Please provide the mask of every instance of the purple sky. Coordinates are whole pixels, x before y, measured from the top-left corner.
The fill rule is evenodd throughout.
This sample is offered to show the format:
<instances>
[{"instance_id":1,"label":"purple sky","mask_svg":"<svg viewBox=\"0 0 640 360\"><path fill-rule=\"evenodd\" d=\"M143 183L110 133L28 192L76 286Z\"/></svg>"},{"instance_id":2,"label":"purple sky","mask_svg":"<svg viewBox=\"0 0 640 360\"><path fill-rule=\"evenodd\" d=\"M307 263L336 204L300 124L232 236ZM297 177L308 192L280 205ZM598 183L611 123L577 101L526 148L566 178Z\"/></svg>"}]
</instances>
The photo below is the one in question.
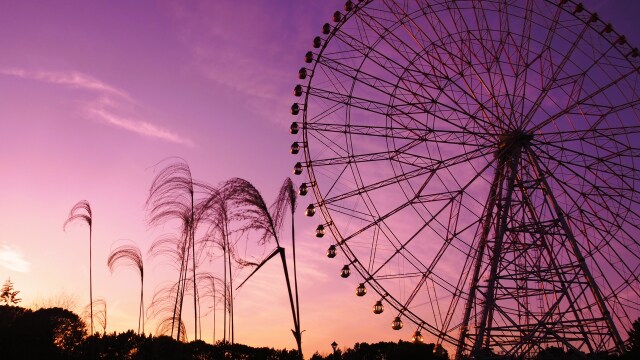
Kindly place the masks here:
<instances>
[{"instance_id":1,"label":"purple sky","mask_svg":"<svg viewBox=\"0 0 640 360\"><path fill-rule=\"evenodd\" d=\"M297 74L312 40L344 1L262 1L139 2L121 1L90 2L80 1L3 1L0 10L0 170L0 281L12 277L25 306L65 295L77 297L78 311L88 302L88 272L86 228L74 225L65 234L61 227L72 205L83 198L89 200L94 210L94 298L105 298L108 308L108 332L137 328L138 282L135 273L127 268L110 275L105 259L121 238L135 241L144 253L155 238L173 229L147 228L144 204L157 162L173 155L187 160L195 178L214 184L236 176L252 181L270 203L296 160L287 152L292 139L287 130L292 118L288 113ZM310 199L301 199L298 224L303 340L305 355L330 351L330 343L335 340L342 346L352 346L355 341L408 340L415 329L413 324L396 333L389 326L394 314L390 311L375 317L371 312L375 296L356 297L353 293L359 279L343 280L337 275L342 263L325 258L326 242L318 242L311 234L318 221L305 219L301 212ZM291 321L281 268L274 260L236 294L236 341L254 346L295 347ZM585 7L608 21L635 46L640 45L640 30L637 25L640 3L633 0L584 0ZM147 259L145 297L150 300L155 287L175 277L158 259ZM204 340L211 342L214 321L210 314L203 323ZM220 339L222 328L219 311L216 340ZM154 321L148 321L147 332L154 331ZM303 178L292 178L298 185ZM222 268L211 262L211 269Z\"/></svg>"}]
</instances>

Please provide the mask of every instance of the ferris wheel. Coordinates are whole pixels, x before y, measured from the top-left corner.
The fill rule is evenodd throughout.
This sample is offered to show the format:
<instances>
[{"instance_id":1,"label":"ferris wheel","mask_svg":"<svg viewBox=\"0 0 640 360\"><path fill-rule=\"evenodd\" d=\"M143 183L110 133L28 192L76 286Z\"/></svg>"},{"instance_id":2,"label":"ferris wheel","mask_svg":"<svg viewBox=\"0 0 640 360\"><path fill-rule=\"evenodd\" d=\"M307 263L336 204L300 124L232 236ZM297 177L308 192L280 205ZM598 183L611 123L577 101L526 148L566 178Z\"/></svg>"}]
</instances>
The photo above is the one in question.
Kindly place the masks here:
<instances>
[{"instance_id":1,"label":"ferris wheel","mask_svg":"<svg viewBox=\"0 0 640 360\"><path fill-rule=\"evenodd\" d=\"M456 348L456 357L480 354L488 349L500 354L530 357L550 345L587 352L623 352L627 329L640 315L640 54L613 26L572 0L348 1L321 30L298 73L300 84L295 87L291 133L297 136L290 152L301 157L293 172L307 177L298 194L313 193L305 214L318 220L316 235L328 244L327 256L345 261L336 265L342 277L356 277L356 295L377 296L372 302L374 314L393 312L392 329L411 323L417 328L413 340L421 340L423 332Z\"/></svg>"}]
</instances>

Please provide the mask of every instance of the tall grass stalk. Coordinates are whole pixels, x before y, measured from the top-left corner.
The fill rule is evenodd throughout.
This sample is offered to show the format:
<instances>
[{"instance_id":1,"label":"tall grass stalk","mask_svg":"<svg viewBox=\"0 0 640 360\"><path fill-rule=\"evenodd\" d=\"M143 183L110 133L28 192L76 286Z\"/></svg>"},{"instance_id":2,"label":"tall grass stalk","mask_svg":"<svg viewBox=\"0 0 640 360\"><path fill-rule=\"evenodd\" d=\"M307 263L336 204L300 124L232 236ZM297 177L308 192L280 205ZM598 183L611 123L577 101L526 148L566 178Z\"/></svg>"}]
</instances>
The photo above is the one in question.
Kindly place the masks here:
<instances>
[{"instance_id":1,"label":"tall grass stalk","mask_svg":"<svg viewBox=\"0 0 640 360\"><path fill-rule=\"evenodd\" d=\"M138 334L144 333L144 269L142 256L140 250L137 246L126 244L118 247L111 252L107 260L107 264L112 274L116 268L121 265L124 266L130 266L137 270L140 277L140 300L139 309L138 330Z\"/></svg>"},{"instance_id":2,"label":"tall grass stalk","mask_svg":"<svg viewBox=\"0 0 640 360\"><path fill-rule=\"evenodd\" d=\"M90 287L89 285L90 305L90 319L91 335L95 334L94 333L93 308L92 281L92 211L89 202L85 200L81 200L73 206L69 213L67 220L63 223L63 231L66 231L67 226L72 223L78 221L86 223L89 228L89 279Z\"/></svg>"},{"instance_id":3,"label":"tall grass stalk","mask_svg":"<svg viewBox=\"0 0 640 360\"><path fill-rule=\"evenodd\" d=\"M219 188L207 187L206 196L198 205L198 212L200 220L208 222L209 226L205 240L211 243L222 249L223 255L224 307L223 330L223 341L227 342L227 333L228 331L231 344L234 344L235 338L233 296L233 274L232 257L235 251L235 244L232 243L230 226L231 218L229 203L231 193L229 188L223 185ZM229 323L227 328L227 314L229 314Z\"/></svg>"},{"instance_id":4,"label":"tall grass stalk","mask_svg":"<svg viewBox=\"0 0 640 360\"><path fill-rule=\"evenodd\" d=\"M241 231L257 231L260 235L258 243L262 245L266 244L270 239L274 239L276 243L276 248L273 253L260 263L247 279L253 275L262 265L279 253L283 268L294 324L293 334L297 344L299 354L302 359L301 336L297 306L295 302L288 272L285 251L280 242L278 234L283 224L284 217L290 198L286 190L279 192L283 196L278 196L275 202L269 208L259 191L248 181L240 178L231 178L225 185L230 191L229 197L234 219L242 222Z\"/></svg>"},{"instance_id":5,"label":"tall grass stalk","mask_svg":"<svg viewBox=\"0 0 640 360\"><path fill-rule=\"evenodd\" d=\"M179 247L180 257L179 277L172 318L171 337L176 331L178 340L182 331L181 321L184 296L187 284L187 276L190 260L192 265L193 293L195 339L198 340L198 318L196 271L197 267L195 245L195 235L197 224L195 213L195 189L197 185L192 178L190 169L186 162L180 159L178 161L169 165L159 172L152 183L146 203L150 213L149 224L153 226L161 224L171 220L179 220L181 224L181 243Z\"/></svg>"}]
</instances>

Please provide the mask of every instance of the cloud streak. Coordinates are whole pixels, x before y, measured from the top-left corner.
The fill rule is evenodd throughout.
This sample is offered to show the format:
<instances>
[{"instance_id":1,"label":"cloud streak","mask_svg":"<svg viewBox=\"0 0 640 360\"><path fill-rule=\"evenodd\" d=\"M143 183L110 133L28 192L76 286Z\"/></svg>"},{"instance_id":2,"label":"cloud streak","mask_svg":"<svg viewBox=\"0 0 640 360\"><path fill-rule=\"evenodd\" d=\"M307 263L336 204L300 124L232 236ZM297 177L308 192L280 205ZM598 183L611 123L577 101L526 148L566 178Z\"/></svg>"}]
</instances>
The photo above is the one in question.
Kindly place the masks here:
<instances>
[{"instance_id":1,"label":"cloud streak","mask_svg":"<svg viewBox=\"0 0 640 360\"><path fill-rule=\"evenodd\" d=\"M29 79L54 84L63 85L79 89L90 90L117 96L127 100L131 101L130 96L125 92L109 85L83 73L75 72L59 72L37 71L28 71L21 69L14 69L0 69L0 74L18 77L25 79Z\"/></svg>"},{"instance_id":2,"label":"cloud streak","mask_svg":"<svg viewBox=\"0 0 640 360\"><path fill-rule=\"evenodd\" d=\"M24 273L29 272L31 264L24 259L22 253L16 249L8 245L0 245L0 265L10 270Z\"/></svg>"},{"instance_id":3,"label":"cloud streak","mask_svg":"<svg viewBox=\"0 0 640 360\"><path fill-rule=\"evenodd\" d=\"M38 71L30 71L14 68L0 69L0 74L10 76L79 89L98 93L101 97L87 105L89 115L102 122L139 135L182 145L194 146L192 141L168 129L155 125L149 121L133 120L140 116L122 116L117 109L123 108L130 108L137 103L128 93L88 75L76 71L64 72Z\"/></svg>"},{"instance_id":4,"label":"cloud streak","mask_svg":"<svg viewBox=\"0 0 640 360\"><path fill-rule=\"evenodd\" d=\"M125 117L119 115L95 104L92 104L88 109L89 113L98 119L106 123L137 134L148 137L155 138L174 143L190 146L194 145L192 141L181 136L169 130L144 121L135 120Z\"/></svg>"}]
</instances>

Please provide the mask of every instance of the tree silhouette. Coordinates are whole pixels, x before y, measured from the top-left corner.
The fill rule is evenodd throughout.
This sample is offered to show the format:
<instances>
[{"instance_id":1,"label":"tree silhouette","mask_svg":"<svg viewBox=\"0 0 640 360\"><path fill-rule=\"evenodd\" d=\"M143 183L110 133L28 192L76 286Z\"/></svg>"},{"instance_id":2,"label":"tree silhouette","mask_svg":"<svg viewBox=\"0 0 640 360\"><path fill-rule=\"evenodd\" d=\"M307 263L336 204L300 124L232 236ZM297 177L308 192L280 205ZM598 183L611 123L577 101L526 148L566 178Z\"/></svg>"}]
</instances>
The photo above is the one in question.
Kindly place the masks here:
<instances>
[{"instance_id":1,"label":"tree silhouette","mask_svg":"<svg viewBox=\"0 0 640 360\"><path fill-rule=\"evenodd\" d=\"M436 360L449 360L448 353L440 345L408 342L400 340L398 343L388 342L381 342L372 344L364 343L356 343L353 348L348 348L343 350L337 349L334 353L324 356L316 352L311 358L311 360L335 360L339 359L346 360L358 360L362 359L375 360L396 360L413 359ZM500 358L496 356L494 359Z\"/></svg>"},{"instance_id":2,"label":"tree silhouette","mask_svg":"<svg viewBox=\"0 0 640 360\"><path fill-rule=\"evenodd\" d=\"M73 206L66 221L63 225L63 231L66 231L66 227L70 224L76 221L80 221L86 223L89 227L89 267L90 297L90 328L92 335L94 331L93 316L93 307L92 284L92 211L89 202L85 200L81 200Z\"/></svg>"},{"instance_id":3,"label":"tree silhouette","mask_svg":"<svg viewBox=\"0 0 640 360\"><path fill-rule=\"evenodd\" d=\"M11 329L10 342L9 346L10 350L7 358L26 359L68 359L73 358L73 354L79 349L86 335L86 325L75 313L59 308L46 308L33 311L28 310L16 319Z\"/></svg>"},{"instance_id":4,"label":"tree silhouette","mask_svg":"<svg viewBox=\"0 0 640 360\"><path fill-rule=\"evenodd\" d=\"M21 292L14 289L14 285L10 278L5 281L0 292L0 302L6 305L16 305L22 300L16 296Z\"/></svg>"},{"instance_id":5,"label":"tree silhouette","mask_svg":"<svg viewBox=\"0 0 640 360\"><path fill-rule=\"evenodd\" d=\"M107 264L112 274L119 265L132 267L138 271L140 278L140 301L139 310L138 331L139 335L141 332L141 326L144 334L144 318L143 314L144 310L144 269L142 257L140 250L137 246L132 244L130 245L123 245L118 247L111 252L107 260Z\"/></svg>"},{"instance_id":6,"label":"tree silhouette","mask_svg":"<svg viewBox=\"0 0 640 360\"><path fill-rule=\"evenodd\" d=\"M628 337L626 349L627 350L626 357L630 359L633 358L637 359L640 355L640 317L633 322L631 329L628 332Z\"/></svg>"}]
</instances>

